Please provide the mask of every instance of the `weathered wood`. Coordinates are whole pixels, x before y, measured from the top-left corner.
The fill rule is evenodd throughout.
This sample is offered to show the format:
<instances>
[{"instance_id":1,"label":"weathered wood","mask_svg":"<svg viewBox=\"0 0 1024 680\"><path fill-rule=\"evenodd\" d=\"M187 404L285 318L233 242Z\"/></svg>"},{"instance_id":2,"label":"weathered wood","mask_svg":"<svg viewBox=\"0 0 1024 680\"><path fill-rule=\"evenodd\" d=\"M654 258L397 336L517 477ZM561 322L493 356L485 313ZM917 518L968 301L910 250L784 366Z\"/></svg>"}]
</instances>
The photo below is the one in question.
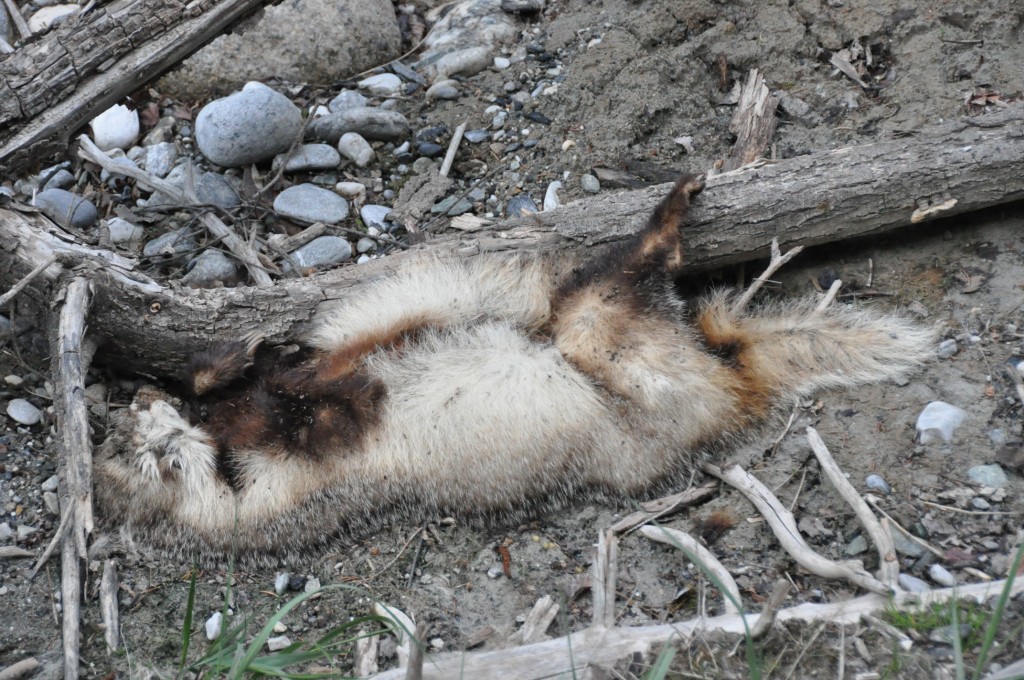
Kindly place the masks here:
<instances>
[{"instance_id":1,"label":"weathered wood","mask_svg":"<svg viewBox=\"0 0 1024 680\"><path fill-rule=\"evenodd\" d=\"M179 0L115 0L65 22L40 38L25 45L0 60L0 173L13 175L66 147L70 136L98 114L169 69L213 39L227 26L262 4L266 0L199 0L187 3Z\"/></svg>"},{"instance_id":2,"label":"weathered wood","mask_svg":"<svg viewBox=\"0 0 1024 680\"><path fill-rule=\"evenodd\" d=\"M161 285L132 270L132 259L68 242L74 240L39 215L0 210L0 286L13 284L55 252L79 253L93 262L111 264L96 282L90 329L107 340L107 355L115 357L120 368L153 374L174 375L188 354L219 339L233 338L257 329L273 343L291 340L304 331L317 312L359 293L360 286L429 253L452 253L465 257L493 251L547 253L560 262L590 248L620 242L641 227L667 186L597 196L550 212L504 221L472 233L434 235L429 244L358 266L347 266L304 279L288 279L266 288L247 287L192 291L177 284ZM928 218L967 212L1024 198L1024 108L1017 107L1000 114L949 124L908 137L816 154L711 177L684 232L692 272L767 256L770 241L776 237L785 250L797 244L812 245L886 231L908 224L922 202L952 205ZM59 267L52 265L17 298L45 309L49 288Z\"/></svg>"}]
</instances>

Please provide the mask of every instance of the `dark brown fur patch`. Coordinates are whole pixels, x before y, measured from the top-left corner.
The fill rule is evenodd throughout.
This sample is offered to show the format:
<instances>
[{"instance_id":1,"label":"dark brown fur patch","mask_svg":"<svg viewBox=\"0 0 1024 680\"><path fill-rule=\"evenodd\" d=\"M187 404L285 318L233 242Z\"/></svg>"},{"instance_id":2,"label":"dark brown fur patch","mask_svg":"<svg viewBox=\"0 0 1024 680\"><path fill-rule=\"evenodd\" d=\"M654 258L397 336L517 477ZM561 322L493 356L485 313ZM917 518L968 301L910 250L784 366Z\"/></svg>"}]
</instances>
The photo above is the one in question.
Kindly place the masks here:
<instances>
[{"instance_id":1,"label":"dark brown fur patch","mask_svg":"<svg viewBox=\"0 0 1024 680\"><path fill-rule=\"evenodd\" d=\"M733 372L734 380L725 385L734 395L738 402L737 413L750 422L764 418L769 413L774 392L752 349L754 338L747 337L740 328L733 326L724 327L714 313L705 311L698 316L697 326L710 353L714 355L724 355L724 362Z\"/></svg>"},{"instance_id":2,"label":"dark brown fur patch","mask_svg":"<svg viewBox=\"0 0 1024 680\"><path fill-rule=\"evenodd\" d=\"M193 395L200 396L228 386L242 375L251 364L248 345L240 340L218 344L206 350L195 353L186 364L184 372L186 386Z\"/></svg>"}]
</instances>

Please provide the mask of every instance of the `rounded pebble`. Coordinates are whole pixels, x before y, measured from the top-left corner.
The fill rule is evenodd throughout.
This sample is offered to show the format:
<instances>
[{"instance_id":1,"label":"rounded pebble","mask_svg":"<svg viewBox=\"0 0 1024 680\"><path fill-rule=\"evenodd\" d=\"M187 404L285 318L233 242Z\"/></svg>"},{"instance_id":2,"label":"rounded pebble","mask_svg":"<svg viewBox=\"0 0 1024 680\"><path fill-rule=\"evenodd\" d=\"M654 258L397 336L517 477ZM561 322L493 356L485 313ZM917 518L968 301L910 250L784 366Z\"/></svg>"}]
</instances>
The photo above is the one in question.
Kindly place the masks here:
<instances>
[{"instance_id":1,"label":"rounded pebble","mask_svg":"<svg viewBox=\"0 0 1024 680\"><path fill-rule=\"evenodd\" d=\"M356 251L361 254L369 253L376 250L377 244L374 239L367 237L361 237L358 241L356 247Z\"/></svg>"},{"instance_id":2,"label":"rounded pebble","mask_svg":"<svg viewBox=\"0 0 1024 680\"><path fill-rule=\"evenodd\" d=\"M973 466L967 472L969 479L974 482L981 485L995 488L999 488L1006 485L1008 481L1008 477L1000 465L996 464Z\"/></svg>"},{"instance_id":3,"label":"rounded pebble","mask_svg":"<svg viewBox=\"0 0 1024 680\"><path fill-rule=\"evenodd\" d=\"M309 126L310 134L317 139L336 144L343 134L350 132L358 133L367 140L375 140L396 142L408 136L409 128L407 119L399 112L370 107L353 107L329 114L311 122Z\"/></svg>"},{"instance_id":4,"label":"rounded pebble","mask_svg":"<svg viewBox=\"0 0 1024 680\"><path fill-rule=\"evenodd\" d=\"M235 167L261 161L288 150L302 129L302 118L299 109L285 96L260 83L250 82L241 91L209 103L199 113L195 122L195 139L200 151L214 163L226 167Z\"/></svg>"},{"instance_id":5,"label":"rounded pebble","mask_svg":"<svg viewBox=\"0 0 1024 680\"><path fill-rule=\"evenodd\" d=\"M429 99L452 100L458 99L460 95L456 80L444 79L433 84L426 92L426 97Z\"/></svg>"},{"instance_id":6,"label":"rounded pebble","mask_svg":"<svg viewBox=\"0 0 1024 680\"><path fill-rule=\"evenodd\" d=\"M928 571L929 577L938 584L947 587L954 587L957 583L956 577L939 564L933 564L929 566Z\"/></svg>"},{"instance_id":7,"label":"rounded pebble","mask_svg":"<svg viewBox=\"0 0 1024 680\"><path fill-rule=\"evenodd\" d=\"M429 158L434 158L440 156L446 149L442 146L432 142L421 142L417 144L417 152L422 156Z\"/></svg>"},{"instance_id":8,"label":"rounded pebble","mask_svg":"<svg viewBox=\"0 0 1024 680\"><path fill-rule=\"evenodd\" d=\"M119 104L113 106L97 116L90 123L93 135L93 140L97 147L104 151L115 149L125 150L131 147L139 137L140 127L138 112Z\"/></svg>"},{"instance_id":9,"label":"rounded pebble","mask_svg":"<svg viewBox=\"0 0 1024 680\"><path fill-rule=\"evenodd\" d=\"M389 230L390 226L385 219L392 210L390 207L381 205L367 204L360 209L360 216L362 220L367 227L373 227L377 229L381 232L385 232Z\"/></svg>"},{"instance_id":10,"label":"rounded pebble","mask_svg":"<svg viewBox=\"0 0 1024 680\"><path fill-rule=\"evenodd\" d=\"M475 75L493 64L489 47L479 46L454 51L444 55L434 65L437 75L437 79L443 79L458 74L468 76Z\"/></svg>"},{"instance_id":11,"label":"rounded pebble","mask_svg":"<svg viewBox=\"0 0 1024 680\"><path fill-rule=\"evenodd\" d=\"M200 203L211 204L226 209L230 209L239 205L241 201L237 193L226 177L214 172L205 172L196 183L196 195Z\"/></svg>"},{"instance_id":12,"label":"rounded pebble","mask_svg":"<svg viewBox=\"0 0 1024 680\"><path fill-rule=\"evenodd\" d=\"M294 251L291 258L301 268L318 267L334 264L350 259L352 255L352 248L346 239L335 236L321 236ZM290 263L286 262L283 267L286 270L290 268Z\"/></svg>"},{"instance_id":13,"label":"rounded pebble","mask_svg":"<svg viewBox=\"0 0 1024 680\"><path fill-rule=\"evenodd\" d=\"M323 222L327 224L334 224L346 218L349 213L349 207L345 199L331 191L309 184L299 184L286 189L279 194L274 202L274 210L283 216L310 222ZM314 241L306 246L312 245Z\"/></svg>"},{"instance_id":14,"label":"rounded pebble","mask_svg":"<svg viewBox=\"0 0 1024 680\"><path fill-rule=\"evenodd\" d=\"M64 189L70 188L75 182L74 175L64 168L58 170L48 178L46 182L41 188L44 190L53 188Z\"/></svg>"},{"instance_id":15,"label":"rounded pebble","mask_svg":"<svg viewBox=\"0 0 1024 680\"><path fill-rule=\"evenodd\" d=\"M362 183L356 182L340 182L335 185L335 190L341 195L357 204L361 203L365 200L366 192L366 187Z\"/></svg>"},{"instance_id":16,"label":"rounded pebble","mask_svg":"<svg viewBox=\"0 0 1024 680\"><path fill-rule=\"evenodd\" d=\"M111 243L125 243L141 240L144 235L144 230L140 227L118 217L112 217L105 221Z\"/></svg>"},{"instance_id":17,"label":"rounded pebble","mask_svg":"<svg viewBox=\"0 0 1024 680\"><path fill-rule=\"evenodd\" d=\"M194 260L192 267L182 279L184 283L194 286L203 286L210 285L217 281L226 281L233 278L237 273L237 268L234 262L220 251L215 249L206 251Z\"/></svg>"},{"instance_id":18,"label":"rounded pebble","mask_svg":"<svg viewBox=\"0 0 1024 680\"><path fill-rule=\"evenodd\" d=\"M41 486L42 491L47 492L53 492L57 490L59 485L59 481L57 475L53 475L43 482Z\"/></svg>"},{"instance_id":19,"label":"rounded pebble","mask_svg":"<svg viewBox=\"0 0 1024 680\"><path fill-rule=\"evenodd\" d=\"M868 488L888 495L892 490L889 484L881 476L874 474L867 476L865 482Z\"/></svg>"},{"instance_id":20,"label":"rounded pebble","mask_svg":"<svg viewBox=\"0 0 1024 680\"><path fill-rule=\"evenodd\" d=\"M505 70L511 66L511 61L508 57L496 56L493 60L493 65L496 70Z\"/></svg>"},{"instance_id":21,"label":"rounded pebble","mask_svg":"<svg viewBox=\"0 0 1024 680\"><path fill-rule=\"evenodd\" d=\"M346 109L358 107L366 107L369 103L366 97L358 91L345 89L341 92L329 102L328 106L329 112L337 112Z\"/></svg>"},{"instance_id":22,"label":"rounded pebble","mask_svg":"<svg viewBox=\"0 0 1024 680\"><path fill-rule=\"evenodd\" d=\"M588 174L581 175L581 186L584 191L588 193L595 194L600 191L600 182L594 175Z\"/></svg>"},{"instance_id":23,"label":"rounded pebble","mask_svg":"<svg viewBox=\"0 0 1024 680\"><path fill-rule=\"evenodd\" d=\"M209 641L215 640L219 637L221 630L221 626L222 616L221 612L214 612L207 620L204 627L206 636Z\"/></svg>"},{"instance_id":24,"label":"rounded pebble","mask_svg":"<svg viewBox=\"0 0 1024 680\"><path fill-rule=\"evenodd\" d=\"M284 172L297 172L336 169L341 164L341 157L337 149L327 144L303 144L285 161ZM284 156L275 157L275 164L279 165Z\"/></svg>"},{"instance_id":25,"label":"rounded pebble","mask_svg":"<svg viewBox=\"0 0 1024 680\"><path fill-rule=\"evenodd\" d=\"M187 228L181 228L164 234L147 242L143 248L143 255L149 257L160 255L172 255L196 250L198 245Z\"/></svg>"},{"instance_id":26,"label":"rounded pebble","mask_svg":"<svg viewBox=\"0 0 1024 680\"><path fill-rule=\"evenodd\" d=\"M925 581L906 573L899 573L898 582L901 587L910 592L919 593L928 592L932 589Z\"/></svg>"},{"instance_id":27,"label":"rounded pebble","mask_svg":"<svg viewBox=\"0 0 1024 680\"><path fill-rule=\"evenodd\" d=\"M473 144L478 144L488 139L489 135L488 131L479 129L477 130L471 130L464 133L464 139Z\"/></svg>"},{"instance_id":28,"label":"rounded pebble","mask_svg":"<svg viewBox=\"0 0 1024 680\"><path fill-rule=\"evenodd\" d=\"M63 189L48 189L40 192L36 195L34 204L47 216L61 226L82 229L88 228L94 224L98 216L96 207L92 202Z\"/></svg>"},{"instance_id":29,"label":"rounded pebble","mask_svg":"<svg viewBox=\"0 0 1024 680\"><path fill-rule=\"evenodd\" d=\"M292 644L291 640L285 635L276 636L268 638L266 643L267 647L270 652L276 652L287 648Z\"/></svg>"},{"instance_id":30,"label":"rounded pebble","mask_svg":"<svg viewBox=\"0 0 1024 680\"><path fill-rule=\"evenodd\" d=\"M147 172L161 178L166 177L173 167L178 157L178 151L175 144L168 142L164 142L145 147L144 158L144 166Z\"/></svg>"},{"instance_id":31,"label":"rounded pebble","mask_svg":"<svg viewBox=\"0 0 1024 680\"><path fill-rule=\"evenodd\" d=\"M27 400L20 398L16 398L8 402L6 411L9 417L21 424L29 426L34 425L40 422L42 418L42 412Z\"/></svg>"},{"instance_id":32,"label":"rounded pebble","mask_svg":"<svg viewBox=\"0 0 1024 680\"><path fill-rule=\"evenodd\" d=\"M942 359L947 359L952 357L958 353L959 350L956 339L948 339L940 342L938 349L938 356Z\"/></svg>"},{"instance_id":33,"label":"rounded pebble","mask_svg":"<svg viewBox=\"0 0 1024 680\"><path fill-rule=\"evenodd\" d=\"M549 184L546 190L543 204L545 211L553 210L561 205L561 203L557 193L562 187L562 183L556 180Z\"/></svg>"},{"instance_id":34,"label":"rounded pebble","mask_svg":"<svg viewBox=\"0 0 1024 680\"><path fill-rule=\"evenodd\" d=\"M290 574L287 572L283 572L276 575L274 583L274 590L277 595L282 595L287 591L290 578Z\"/></svg>"},{"instance_id":35,"label":"rounded pebble","mask_svg":"<svg viewBox=\"0 0 1024 680\"><path fill-rule=\"evenodd\" d=\"M366 139L359 134L354 132L349 132L342 135L338 142L338 151L342 156L351 161L358 167L362 168L367 166L374 159L374 153L373 149Z\"/></svg>"},{"instance_id":36,"label":"rounded pebble","mask_svg":"<svg viewBox=\"0 0 1024 680\"><path fill-rule=\"evenodd\" d=\"M401 93L402 87L402 80L396 75L389 73L383 73L365 78L357 83L359 88L366 91L372 95L386 97L394 96Z\"/></svg>"}]
</instances>

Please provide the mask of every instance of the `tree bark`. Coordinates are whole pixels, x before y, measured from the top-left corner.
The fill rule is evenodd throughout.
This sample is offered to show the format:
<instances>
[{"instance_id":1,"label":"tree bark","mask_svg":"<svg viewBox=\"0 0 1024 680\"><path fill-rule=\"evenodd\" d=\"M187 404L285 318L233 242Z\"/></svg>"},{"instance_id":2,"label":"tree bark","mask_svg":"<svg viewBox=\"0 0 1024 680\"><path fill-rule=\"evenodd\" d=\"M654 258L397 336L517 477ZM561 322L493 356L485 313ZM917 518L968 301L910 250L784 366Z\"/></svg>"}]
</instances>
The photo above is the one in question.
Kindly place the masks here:
<instances>
[{"instance_id":1,"label":"tree bark","mask_svg":"<svg viewBox=\"0 0 1024 680\"><path fill-rule=\"evenodd\" d=\"M0 174L14 175L67 146L70 136L89 121L139 87L152 80L203 46L240 17L263 4L264 0L198 0L186 3L179 0L115 0L66 22L39 39L19 48L0 62Z\"/></svg>"},{"instance_id":2,"label":"tree bark","mask_svg":"<svg viewBox=\"0 0 1024 680\"><path fill-rule=\"evenodd\" d=\"M428 244L358 266L343 267L306 278L280 280L274 286L195 290L181 287L177 282L159 283L135 271L132 259L74 243L74 239L37 214L0 209L0 286L9 286L55 254L99 269L89 329L106 342L106 352L122 368L146 374L174 375L189 354L212 343L258 329L272 343L291 341L307 329L317 312L359 293L363 285L418 258L443 252L468 258L486 252L540 252L558 261L621 241L639 229L668 187L661 186L591 198L553 211L505 221L469 234L436 234ZM771 239L778 238L783 250L796 244L812 245L873 234L910 224L915 218L932 219L980 209L1024 198L1024 107L1015 107L1002 113L949 124L909 137L800 157L711 177L696 204L685 234L691 273L766 256ZM17 298L45 311L60 266L54 263Z\"/></svg>"}]
</instances>

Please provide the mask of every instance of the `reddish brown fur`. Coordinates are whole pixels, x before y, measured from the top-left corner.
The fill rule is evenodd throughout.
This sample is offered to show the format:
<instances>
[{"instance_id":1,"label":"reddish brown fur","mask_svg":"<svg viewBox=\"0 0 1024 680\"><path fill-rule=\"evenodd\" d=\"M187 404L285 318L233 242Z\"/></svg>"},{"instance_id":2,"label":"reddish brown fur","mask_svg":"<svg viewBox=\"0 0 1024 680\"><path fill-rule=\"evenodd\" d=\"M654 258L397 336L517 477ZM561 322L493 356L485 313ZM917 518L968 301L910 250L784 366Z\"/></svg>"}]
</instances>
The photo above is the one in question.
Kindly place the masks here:
<instances>
[{"instance_id":1,"label":"reddish brown fur","mask_svg":"<svg viewBox=\"0 0 1024 680\"><path fill-rule=\"evenodd\" d=\"M697 318L697 326L702 335L709 350L718 353L728 360L724 363L733 369L734 378L725 385L736 397L738 404L738 415L751 422L763 418L770 412L774 393L769 383L762 373L763 369L759 365L759 360L750 349L753 338L749 338L737 329L726 329L721 327L712 313L704 312Z\"/></svg>"}]
</instances>

